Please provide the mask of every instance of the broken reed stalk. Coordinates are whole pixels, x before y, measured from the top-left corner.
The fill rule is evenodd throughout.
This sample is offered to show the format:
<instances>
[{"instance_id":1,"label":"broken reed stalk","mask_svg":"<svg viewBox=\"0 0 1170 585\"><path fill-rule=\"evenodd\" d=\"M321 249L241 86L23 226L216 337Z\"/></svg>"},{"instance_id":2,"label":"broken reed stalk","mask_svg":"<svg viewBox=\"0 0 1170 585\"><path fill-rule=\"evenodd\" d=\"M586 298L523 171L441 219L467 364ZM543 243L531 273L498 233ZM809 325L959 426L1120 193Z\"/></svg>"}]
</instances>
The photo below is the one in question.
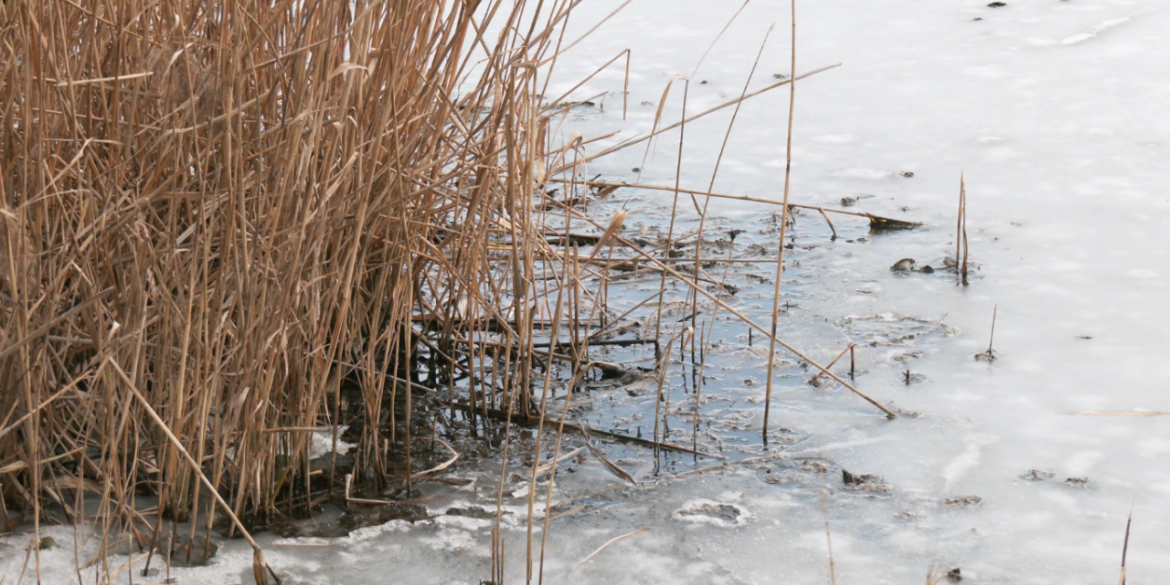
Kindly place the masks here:
<instances>
[{"instance_id":1,"label":"broken reed stalk","mask_svg":"<svg viewBox=\"0 0 1170 585\"><path fill-rule=\"evenodd\" d=\"M591 559L611 545L616 543L624 539L643 532L648 532L650 528L640 528L611 539L596 549L589 555L580 561L571 569L570 573L574 572L582 565Z\"/></svg>"},{"instance_id":2,"label":"broken reed stalk","mask_svg":"<svg viewBox=\"0 0 1170 585\"><path fill-rule=\"evenodd\" d=\"M975 355L975 359L978 360L990 362L994 362L998 357L993 349L994 336L997 314L998 305L993 305L993 315L988 348L985 352L981 352Z\"/></svg>"},{"instance_id":3,"label":"broken reed stalk","mask_svg":"<svg viewBox=\"0 0 1170 585\"><path fill-rule=\"evenodd\" d=\"M991 325L989 340L989 346L987 352L989 356L994 356L993 346L995 326L996 325L997 311L997 304L993 306L993 317Z\"/></svg>"},{"instance_id":4,"label":"broken reed stalk","mask_svg":"<svg viewBox=\"0 0 1170 585\"><path fill-rule=\"evenodd\" d=\"M961 172L961 185L960 189L956 239L955 268L959 275L960 279L960 283L964 286L968 286L968 264L969 254L966 224L966 202L965 179L965 170Z\"/></svg>"},{"instance_id":5,"label":"broken reed stalk","mask_svg":"<svg viewBox=\"0 0 1170 585\"><path fill-rule=\"evenodd\" d=\"M533 514L535 505L537 470L542 451L541 447L545 429L545 419L542 415L538 424L537 435L534 450L534 463L532 467L527 504L527 537L526 578L529 583L532 579L533 569ZM559 332L564 311L565 290L569 284L569 265L562 268L560 281L561 285L558 290L556 304L552 317L553 325L551 336L553 340L559 339ZM539 408L541 414L545 413L548 395L552 380L553 368L550 364L545 370L545 376ZM507 464L506 457L500 467L505 468ZM503 483L503 469L501 475L501 486ZM558 433L558 445L560 439Z\"/></svg>"},{"instance_id":6,"label":"broken reed stalk","mask_svg":"<svg viewBox=\"0 0 1170 585\"><path fill-rule=\"evenodd\" d=\"M736 104L726 129L712 172L707 191L713 191L725 151L742 105L763 53L775 25L768 28L760 44L757 55L754 61L741 91L741 98ZM696 237L693 272L696 276L701 273L702 262L703 236L711 198L707 197L704 201L702 209L698 210L700 219ZM691 308L691 326L692 331L696 328L698 311L698 295L692 289L689 293ZM695 350L696 336L691 335L691 362L695 364ZM697 341L703 342L701 334ZM676 173L676 184L679 179Z\"/></svg>"},{"instance_id":7,"label":"broken reed stalk","mask_svg":"<svg viewBox=\"0 0 1170 585\"><path fill-rule=\"evenodd\" d=\"M708 46L696 64L692 71L691 78L695 75L710 52L751 1L752 0L745 0L743 4L737 10L727 22Z\"/></svg>"},{"instance_id":8,"label":"broken reed stalk","mask_svg":"<svg viewBox=\"0 0 1170 585\"><path fill-rule=\"evenodd\" d=\"M688 336L694 335L694 331L690 326L680 329L665 343L665 348L656 365L658 372L656 383L655 407L653 433L655 469L658 467L660 450L659 445L665 441L665 435L661 440L659 437L662 412L662 405L667 371L670 364L670 357L675 341L679 340L681 348ZM682 352L680 348L680 359L682 359Z\"/></svg>"},{"instance_id":9,"label":"broken reed stalk","mask_svg":"<svg viewBox=\"0 0 1170 585\"><path fill-rule=\"evenodd\" d=\"M1128 516L1122 551L1121 560L1120 578L1119 585L1125 585L1126 581L1126 561L1131 527L1132 525L1133 513L1136 502L1136 491L1134 497L1131 503L1131 509Z\"/></svg>"},{"instance_id":10,"label":"broken reed stalk","mask_svg":"<svg viewBox=\"0 0 1170 585\"><path fill-rule=\"evenodd\" d=\"M783 81L769 85L740 97L720 104L668 126L659 129L650 133L621 143L589 156L580 162L584 164L637 144L654 139L659 135L678 127L683 123L689 123L718 111L791 83L796 80L808 78L840 66L840 63L821 67ZM558 174L565 169L557 169L549 174L552 175Z\"/></svg>"},{"instance_id":11,"label":"broken reed stalk","mask_svg":"<svg viewBox=\"0 0 1170 585\"><path fill-rule=\"evenodd\" d=\"M677 149L675 181L670 218L665 246L665 256L669 257L674 245L674 232L677 216L680 180L686 125L686 117L690 79L684 79L684 92L681 106L682 112L680 116L683 122L679 126L679 140ZM666 272L660 272L660 282L657 294L658 303L655 319L655 339L661 339L661 333L662 311L665 299L666 287ZM655 129L660 121L660 114L656 114L654 125ZM666 92L669 92L675 79L668 81ZM666 99L660 101L659 112L665 107ZM661 350L656 348L655 360L660 359L657 353ZM670 94L664 93L664 98ZM647 144L647 153L650 148Z\"/></svg>"},{"instance_id":12,"label":"broken reed stalk","mask_svg":"<svg viewBox=\"0 0 1170 585\"><path fill-rule=\"evenodd\" d=\"M774 200L755 197L681 188L635 182L587 181L587 185L595 187L610 188L629 188L656 191L676 191L693 195L711 197L777 206L784 206L783 202ZM904 229L908 229L920 226L920 223L896 219L864 212L794 203L790 203L786 206L791 209L804 209L820 213L845 215L870 219L871 225ZM549 182L557 182L556 179Z\"/></svg>"},{"instance_id":13,"label":"broken reed stalk","mask_svg":"<svg viewBox=\"0 0 1170 585\"><path fill-rule=\"evenodd\" d=\"M832 368L846 353L849 353L851 357L851 378L853 371L853 357L854 344L851 343L843 350L831 361L824 367L828 368ZM823 374L823 372L819 372L810 379L810 383L814 382L820 378Z\"/></svg>"},{"instance_id":14,"label":"broken reed stalk","mask_svg":"<svg viewBox=\"0 0 1170 585\"><path fill-rule=\"evenodd\" d=\"M791 76L786 144L786 161L780 231L778 242L777 263L769 341L764 414L761 434L762 442L766 448L775 361L775 356L783 272L785 241L788 219L791 178L792 144L796 79L796 19L795 0L790 0L792 25L791 50ZM821 369L827 373L827 369Z\"/></svg>"}]
</instances>

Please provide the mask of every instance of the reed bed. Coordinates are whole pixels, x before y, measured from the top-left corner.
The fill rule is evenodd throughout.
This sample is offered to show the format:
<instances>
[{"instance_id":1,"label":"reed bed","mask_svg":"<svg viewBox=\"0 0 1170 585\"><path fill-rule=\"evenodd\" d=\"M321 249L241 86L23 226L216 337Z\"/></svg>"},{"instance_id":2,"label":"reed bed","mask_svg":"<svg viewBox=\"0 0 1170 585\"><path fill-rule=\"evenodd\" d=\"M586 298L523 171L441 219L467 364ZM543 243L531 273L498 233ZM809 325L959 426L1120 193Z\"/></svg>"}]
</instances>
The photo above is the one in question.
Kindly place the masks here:
<instances>
[{"instance_id":1,"label":"reed bed","mask_svg":"<svg viewBox=\"0 0 1170 585\"><path fill-rule=\"evenodd\" d=\"M80 5L63 1L7 2L0 9L0 95L4 103L0 205L0 379L4 380L0 450L4 501L39 518L41 501L50 500L76 519L83 491L95 495L115 513L101 515L105 528L150 526L149 517L188 517L208 494L201 475L224 496L228 510L208 510L200 525L229 510L239 517L291 505L309 491L308 430L324 425L336 432L343 379L356 383L367 420L352 472L361 477L410 477L386 451L397 449L410 470L411 424L412 397L420 330L435 331L433 352L452 354L453 341L478 320L492 320L507 331L505 346L530 344L529 291L542 221L533 214L532 193L542 167L545 121L535 65L556 41L553 28L567 16L567 3L526 16L523 2L321 1L109 0ZM140 492L158 496L157 510L143 512L133 505ZM527 367L503 384L526 389Z\"/></svg>"},{"instance_id":2,"label":"reed bed","mask_svg":"<svg viewBox=\"0 0 1170 585\"><path fill-rule=\"evenodd\" d=\"M620 235L624 215L600 222L571 205L589 190L583 164L642 138L587 156L580 136L557 145L552 139L567 103L542 99L557 58L577 41L560 36L574 2L315 0L99 0L92 2L11 0L0 5L0 99L3 115L0 156L0 513L6 531L25 520L39 530L46 504L79 525L92 521L102 542L125 533L144 551L158 549L165 518L187 523L190 542L224 518L254 545L257 583L272 574L247 530L269 518L307 508L356 484L405 486L438 475L461 455L430 430L462 411L473 435L491 420L507 425L518 417L539 422L538 457L546 420L565 431L568 402L557 420L545 412L554 360L567 364L572 374L607 365L589 360L590 334L606 327L610 267L636 258L661 276L687 284L693 305L704 296L855 393L857 389L791 347L711 293L698 261L689 276ZM325 428L335 445L344 422L357 439L352 460L311 468L310 437ZM445 463L426 469L416 454L440 445L453 455ZM727 196L676 186L621 185L711 197ZM493 543L493 575L502 575L503 541ZM117 572L103 553L79 564ZM657 135L714 111L707 110L651 133ZM791 82L745 93L717 110ZM695 329L662 333L681 344ZM647 445L672 449L657 434ZM633 252L615 261L617 246Z\"/></svg>"}]
</instances>

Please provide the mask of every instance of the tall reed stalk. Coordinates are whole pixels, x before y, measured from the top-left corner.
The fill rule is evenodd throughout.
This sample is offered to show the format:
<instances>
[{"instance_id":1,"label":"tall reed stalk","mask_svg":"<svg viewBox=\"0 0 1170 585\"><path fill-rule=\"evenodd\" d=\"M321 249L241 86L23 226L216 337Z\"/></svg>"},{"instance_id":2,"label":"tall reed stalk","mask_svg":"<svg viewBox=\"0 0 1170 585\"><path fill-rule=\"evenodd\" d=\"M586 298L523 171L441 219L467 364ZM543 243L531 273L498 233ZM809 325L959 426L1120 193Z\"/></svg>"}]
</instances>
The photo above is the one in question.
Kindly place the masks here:
<instances>
[{"instance_id":1,"label":"tall reed stalk","mask_svg":"<svg viewBox=\"0 0 1170 585\"><path fill-rule=\"evenodd\" d=\"M439 361L450 377L461 365L458 353L488 355L471 332L491 320L522 348L511 357L517 375L498 381L528 404L534 264L543 229L533 211L548 119L536 63L548 58L570 4L558 1L537 10L521 2L258 0L107 0L92 2L14 0L0 4L0 169L0 458L3 510L27 509L39 520L42 502L54 503L77 521L82 494L107 506L109 529L125 528L145 541L159 538L154 518L179 518L209 528L217 515L261 515L310 501L309 431L326 427L336 443L342 423L360 430L352 475L379 481L412 477L410 416L418 413L420 351ZM135 493L157 494L157 509L134 509ZM223 496L224 507L198 506L209 486ZM496 400L493 389L481 387L479 401Z\"/></svg>"}]
</instances>

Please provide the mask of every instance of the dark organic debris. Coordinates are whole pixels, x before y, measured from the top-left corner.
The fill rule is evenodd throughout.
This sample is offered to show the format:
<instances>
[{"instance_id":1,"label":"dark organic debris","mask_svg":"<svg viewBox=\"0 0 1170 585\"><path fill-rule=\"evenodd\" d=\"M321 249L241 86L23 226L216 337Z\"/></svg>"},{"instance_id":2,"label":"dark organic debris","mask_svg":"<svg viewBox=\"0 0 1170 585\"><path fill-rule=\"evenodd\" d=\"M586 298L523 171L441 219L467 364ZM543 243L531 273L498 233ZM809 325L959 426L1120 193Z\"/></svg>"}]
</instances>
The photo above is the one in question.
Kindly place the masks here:
<instances>
[{"instance_id":1,"label":"dark organic debris","mask_svg":"<svg viewBox=\"0 0 1170 585\"><path fill-rule=\"evenodd\" d=\"M741 514L740 508L727 504L718 504L704 503L678 510L679 516L706 516L730 522L736 522Z\"/></svg>"},{"instance_id":2,"label":"dark organic debris","mask_svg":"<svg viewBox=\"0 0 1170 585\"><path fill-rule=\"evenodd\" d=\"M601 373L602 380L615 381L617 385L622 386L632 384L642 379L644 373L636 369L629 369L619 365L602 362L595 362L595 365Z\"/></svg>"},{"instance_id":3,"label":"dark organic debris","mask_svg":"<svg viewBox=\"0 0 1170 585\"><path fill-rule=\"evenodd\" d=\"M962 580L961 569L956 567L948 571L946 575L947 580L951 582L958 582Z\"/></svg>"},{"instance_id":4,"label":"dark organic debris","mask_svg":"<svg viewBox=\"0 0 1170 585\"><path fill-rule=\"evenodd\" d=\"M846 485L859 485L863 483L880 481L879 476L868 474L854 474L846 470L842 470L843 482Z\"/></svg>"},{"instance_id":5,"label":"dark organic debris","mask_svg":"<svg viewBox=\"0 0 1170 585\"><path fill-rule=\"evenodd\" d=\"M892 360L901 363L906 363L924 356L924 351L906 351L898 352L891 357Z\"/></svg>"},{"instance_id":6,"label":"dark organic debris","mask_svg":"<svg viewBox=\"0 0 1170 585\"><path fill-rule=\"evenodd\" d=\"M1036 469L1032 469L1020 476L1022 480L1031 481L1044 481L1049 480L1055 477L1054 473Z\"/></svg>"},{"instance_id":7,"label":"dark organic debris","mask_svg":"<svg viewBox=\"0 0 1170 585\"><path fill-rule=\"evenodd\" d=\"M860 491L869 492L886 493L890 491L891 486L882 482L882 480L879 476L870 474L855 474L843 469L842 474L843 488L852 491Z\"/></svg>"},{"instance_id":8,"label":"dark organic debris","mask_svg":"<svg viewBox=\"0 0 1170 585\"><path fill-rule=\"evenodd\" d=\"M912 178L915 176L914 172L908 171L904 171L900 173L899 174L899 175L905 178Z\"/></svg>"},{"instance_id":9,"label":"dark organic debris","mask_svg":"<svg viewBox=\"0 0 1170 585\"><path fill-rule=\"evenodd\" d=\"M492 519L496 517L495 511L487 510L479 506L469 506L465 508L454 507L447 510L445 515L467 517L479 519ZM510 514L510 512L503 512L503 514Z\"/></svg>"},{"instance_id":10,"label":"dark organic debris","mask_svg":"<svg viewBox=\"0 0 1170 585\"><path fill-rule=\"evenodd\" d=\"M1064 483L1069 486L1082 488L1088 485L1090 480L1086 477L1070 477L1065 479Z\"/></svg>"},{"instance_id":11,"label":"dark organic debris","mask_svg":"<svg viewBox=\"0 0 1170 585\"><path fill-rule=\"evenodd\" d=\"M913 229L922 225L919 223L900 220L872 215L867 215L870 221L870 227L872 231L893 230L904 230Z\"/></svg>"},{"instance_id":12,"label":"dark organic debris","mask_svg":"<svg viewBox=\"0 0 1170 585\"><path fill-rule=\"evenodd\" d=\"M172 541L170 535L165 535L161 538L158 549L160 553L169 554L172 563L181 566L206 566L217 553L219 547L202 536L197 536L192 540L185 536L179 536Z\"/></svg>"},{"instance_id":13,"label":"dark organic debris","mask_svg":"<svg viewBox=\"0 0 1170 585\"><path fill-rule=\"evenodd\" d=\"M986 351L975 354L974 358L978 361L994 362L999 357L997 352L991 349L986 350Z\"/></svg>"},{"instance_id":14,"label":"dark organic debris","mask_svg":"<svg viewBox=\"0 0 1170 585\"><path fill-rule=\"evenodd\" d=\"M988 4L987 6L993 8L998 8L1007 6L1006 2L996 1Z\"/></svg>"},{"instance_id":15,"label":"dark organic debris","mask_svg":"<svg viewBox=\"0 0 1170 585\"><path fill-rule=\"evenodd\" d=\"M903 258L892 265L890 270L894 272L904 273L912 271L916 265L916 261L911 258Z\"/></svg>"},{"instance_id":16,"label":"dark organic debris","mask_svg":"<svg viewBox=\"0 0 1170 585\"><path fill-rule=\"evenodd\" d=\"M908 368L900 374L905 385L909 386L909 385L922 382L926 380L926 376L913 372Z\"/></svg>"},{"instance_id":17,"label":"dark organic debris","mask_svg":"<svg viewBox=\"0 0 1170 585\"><path fill-rule=\"evenodd\" d=\"M409 504L396 503L369 507L365 506L348 511L339 519L339 525L346 530L353 530L369 526L377 526L395 520L405 520L412 523L429 517L425 506L418 504Z\"/></svg>"},{"instance_id":18,"label":"dark organic debris","mask_svg":"<svg viewBox=\"0 0 1170 585\"><path fill-rule=\"evenodd\" d=\"M952 507L962 509L973 507L978 505L983 501L980 496L972 495L966 496L959 496L951 498L946 498L944 501L945 504Z\"/></svg>"},{"instance_id":19,"label":"dark organic debris","mask_svg":"<svg viewBox=\"0 0 1170 585\"><path fill-rule=\"evenodd\" d=\"M800 467L802 471L804 471L818 474L822 474L828 471L828 467L826 463L820 460L813 460L809 459L802 462Z\"/></svg>"},{"instance_id":20,"label":"dark organic debris","mask_svg":"<svg viewBox=\"0 0 1170 585\"><path fill-rule=\"evenodd\" d=\"M829 378L822 376L814 376L809 381L810 385L819 390L829 390L836 386L836 382Z\"/></svg>"}]
</instances>

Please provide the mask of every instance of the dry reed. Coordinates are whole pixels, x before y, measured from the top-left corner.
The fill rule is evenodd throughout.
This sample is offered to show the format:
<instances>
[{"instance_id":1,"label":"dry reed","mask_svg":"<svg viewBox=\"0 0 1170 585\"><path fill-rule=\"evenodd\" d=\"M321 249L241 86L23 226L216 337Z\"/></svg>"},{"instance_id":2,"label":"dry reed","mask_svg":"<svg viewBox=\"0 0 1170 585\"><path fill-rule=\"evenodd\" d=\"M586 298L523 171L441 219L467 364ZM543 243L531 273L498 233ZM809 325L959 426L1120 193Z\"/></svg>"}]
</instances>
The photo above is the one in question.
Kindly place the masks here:
<instances>
[{"instance_id":1,"label":"dry reed","mask_svg":"<svg viewBox=\"0 0 1170 585\"><path fill-rule=\"evenodd\" d=\"M645 251L620 235L624 214L603 227L571 205L589 186L627 186L584 181L586 162L679 128L679 157L686 123L829 68L772 84L688 118L684 88L682 119L647 135L586 156L581 136L552 147L571 90L552 102L542 99L558 57L597 28L567 43L561 36L573 2L472 2L271 0L259 2L105 0L84 8L71 2L15 0L0 5L0 91L4 118L0 144L0 518L8 530L26 509L38 534L46 502L79 527L90 519L103 544L127 534L141 550L155 551L185 521L188 543L206 537L221 516L255 548L255 580L276 577L248 532L275 517L325 501L376 502L349 494L354 484L411 487L446 470L460 455L437 435L440 418L451 428L456 407L468 414L463 430L473 436L492 419L504 420L502 458L507 466L513 419L538 422L528 509L534 511L545 422L557 425L552 478L565 429L587 430L567 421L569 397L556 421L545 414L554 361L570 363L573 375L606 365L588 358L595 320L605 329L610 269L635 258L659 273L663 302L667 277L690 290L691 327L675 332L657 360L661 387L673 340L709 343L693 329L700 295L778 344L893 417L892 413L777 337L776 318L767 330L703 288L714 281L700 269L702 231L675 240L673 217L664 250ZM698 235L692 276L667 265L674 243ZM325 428L333 442L327 473L310 467L312 433ZM498 514L491 545L493 581L504 576L505 545ZM580 256L571 227L603 230ZM451 451L445 462L425 468L424 446ZM656 427L654 440L621 439L701 455L667 441ZM336 448L344 435L357 445L351 460L339 461ZM673 195L732 197L682 188L677 175ZM91 563L114 575L103 548ZM534 555L530 513L527 578L531 579ZM558 199L545 190L554 182L565 189ZM585 318L578 309L587 298L594 307ZM783 264L783 220L776 295ZM782 211L790 209L787 172ZM614 261L619 246L635 255Z\"/></svg>"},{"instance_id":2,"label":"dry reed","mask_svg":"<svg viewBox=\"0 0 1170 585\"><path fill-rule=\"evenodd\" d=\"M3 100L0 193L0 409L4 510L28 508L37 524L48 500L76 522L99 506L100 533L132 532L142 547L155 547L163 518L189 520L192 532L209 530L218 515L254 520L315 501L308 461L311 429L326 425L335 444L345 423L358 439L351 476L375 482L418 479L411 456L420 391L448 385L466 354L487 355L473 324L491 320L504 330L514 369L499 381L528 412L533 328L529 311L544 220L534 209L533 188L543 174L548 116L535 63L554 57L555 31L568 15L569 2L533 12L522 2L335 2L280 0L245 4L210 0L110 1L83 7L67 2L8 2L0 7L0 96ZM416 364L422 354L446 363L447 377L421 377ZM158 498L154 510L135 509L139 492ZM499 397L481 387L470 394L483 406ZM209 493L224 504L217 509L198 505ZM337 487L335 454L326 489Z\"/></svg>"}]
</instances>

